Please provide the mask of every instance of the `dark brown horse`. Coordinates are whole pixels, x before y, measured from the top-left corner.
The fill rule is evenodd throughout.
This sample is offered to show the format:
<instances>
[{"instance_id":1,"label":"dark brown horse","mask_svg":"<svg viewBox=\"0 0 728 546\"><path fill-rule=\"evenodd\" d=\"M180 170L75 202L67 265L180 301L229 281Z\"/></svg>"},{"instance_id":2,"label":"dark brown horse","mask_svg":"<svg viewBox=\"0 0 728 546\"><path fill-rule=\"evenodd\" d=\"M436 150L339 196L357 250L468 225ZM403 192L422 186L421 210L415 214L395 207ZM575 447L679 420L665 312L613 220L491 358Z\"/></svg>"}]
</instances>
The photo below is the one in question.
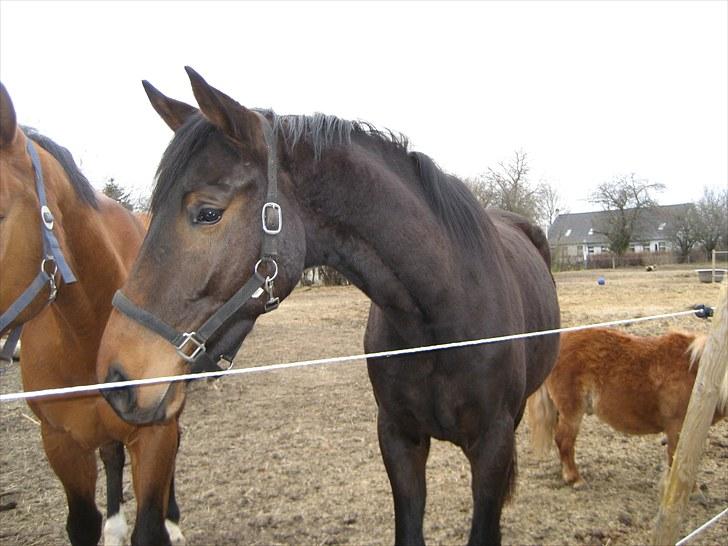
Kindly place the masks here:
<instances>
[{"instance_id":1,"label":"dark brown horse","mask_svg":"<svg viewBox=\"0 0 728 546\"><path fill-rule=\"evenodd\" d=\"M575 443L584 413L592 413L616 430L629 434L651 434L663 432L667 435L667 467L671 466L674 453L690 399L697 372L697 366L705 341L705 335L673 332L660 336L640 337L605 327L562 334L560 354L556 364L543 386L528 401L528 420L535 449L540 454L547 453L555 441L561 462L564 481L578 489L586 485L575 464ZM714 421L725 415L728 408L728 373L722 386Z\"/></svg>"},{"instance_id":2,"label":"dark brown horse","mask_svg":"<svg viewBox=\"0 0 728 546\"><path fill-rule=\"evenodd\" d=\"M381 351L554 328L560 324L554 284L544 257L549 257L542 233L517 216L485 212L460 181L443 173L426 155L407 151L405 141L362 124L322 115L280 117L271 112L248 110L187 69L200 110L166 97L144 82L153 107L176 133L161 161L152 202L152 223L137 261L115 304L99 353L98 377L107 381L169 375L199 369L199 357L230 356L261 313L274 307L293 290L305 266L326 265L336 268L373 300L364 342L366 351ZM380 447L393 492L397 544L422 544L425 501L425 466L432 437L458 444L471 462L474 506L470 545L500 542L500 513L515 474L514 433L524 410L526 397L542 383L557 356L558 336L550 336L392 358L369 359L368 368L377 403ZM137 423L171 419L182 407L185 395L183 382L104 391L121 417Z\"/></svg>"},{"instance_id":3,"label":"dark brown horse","mask_svg":"<svg viewBox=\"0 0 728 546\"><path fill-rule=\"evenodd\" d=\"M92 189L66 149L34 131L18 128L15 111L5 87L0 84L0 313L5 332L22 326L21 373L25 391L95 383L97 353L103 329L110 312L113 293L123 282L142 242L144 229L131 213L115 202ZM70 397L33 399L28 404L41 422L42 441L48 461L64 487L68 503L67 531L72 545L96 545L100 539L102 518L94 502L97 474L96 449L100 451L107 475L108 508L104 537L105 544L123 544L126 539L126 524L120 508L122 497L122 477L125 443L131 455L134 486L138 506L132 543L154 545L169 543L164 517L177 544L184 540L176 524L180 514L174 499L172 483L178 440L177 419L158 425L137 428L121 420L98 393ZM24 298L23 293L35 283L34 279L42 279L37 290Z\"/></svg>"}]
</instances>

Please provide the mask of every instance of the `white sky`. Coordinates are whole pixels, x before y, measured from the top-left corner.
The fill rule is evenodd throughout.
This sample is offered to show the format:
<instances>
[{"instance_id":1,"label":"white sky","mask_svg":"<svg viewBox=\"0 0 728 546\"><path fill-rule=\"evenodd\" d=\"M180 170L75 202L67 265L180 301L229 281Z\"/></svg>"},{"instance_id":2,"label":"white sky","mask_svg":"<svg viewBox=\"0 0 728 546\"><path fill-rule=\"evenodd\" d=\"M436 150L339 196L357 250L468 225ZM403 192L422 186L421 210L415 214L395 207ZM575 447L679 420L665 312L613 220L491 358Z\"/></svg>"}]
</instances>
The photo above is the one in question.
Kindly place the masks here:
<instances>
[{"instance_id":1,"label":"white sky","mask_svg":"<svg viewBox=\"0 0 728 546\"><path fill-rule=\"evenodd\" d=\"M698 200L704 186L723 189L728 183L728 1L687 2L361 2L277 2L264 4L236 2L21 2L0 0L0 78L12 96L20 122L35 127L69 149L97 188L109 177L139 194L151 191L156 166L172 134L150 106L139 80L147 79L169 96L195 104L183 66L189 64L211 83L248 107L269 107L281 114L308 114L318 111L350 119L363 119L408 135L413 148L431 155L446 171L472 177L521 150L528 154L533 180L546 180L559 189L572 212L594 209L585 199L598 183L628 172L668 186L658 199L663 204Z\"/></svg>"}]
</instances>

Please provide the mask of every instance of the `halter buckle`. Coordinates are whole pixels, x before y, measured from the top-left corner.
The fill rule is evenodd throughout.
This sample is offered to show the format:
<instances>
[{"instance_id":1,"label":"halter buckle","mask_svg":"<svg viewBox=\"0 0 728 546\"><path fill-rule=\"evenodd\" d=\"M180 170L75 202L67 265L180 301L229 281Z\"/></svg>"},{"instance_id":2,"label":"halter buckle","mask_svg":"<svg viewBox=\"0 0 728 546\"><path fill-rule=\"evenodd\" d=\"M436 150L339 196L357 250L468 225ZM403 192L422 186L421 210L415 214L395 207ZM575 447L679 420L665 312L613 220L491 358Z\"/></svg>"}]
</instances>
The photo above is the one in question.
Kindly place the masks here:
<instances>
[{"instance_id":1,"label":"halter buckle","mask_svg":"<svg viewBox=\"0 0 728 546\"><path fill-rule=\"evenodd\" d=\"M275 235L281 233L282 223L282 211L280 205L274 202L268 202L263 205L261 216L262 214L262 225L264 233L271 235ZM269 210L273 211L275 214L274 222L276 227L269 227L267 215Z\"/></svg>"},{"instance_id":2,"label":"halter buckle","mask_svg":"<svg viewBox=\"0 0 728 546\"><path fill-rule=\"evenodd\" d=\"M47 205L43 205L40 210L41 214L41 218L44 225L48 230L52 230L54 225L54 218L52 213Z\"/></svg>"},{"instance_id":3,"label":"halter buckle","mask_svg":"<svg viewBox=\"0 0 728 546\"><path fill-rule=\"evenodd\" d=\"M206 351L205 343L196 337L196 332L186 332L182 334L182 340L179 345L176 346L176 353L187 362L194 362L198 357L200 355ZM193 347L192 352L189 356L186 352L188 343L191 343Z\"/></svg>"}]
</instances>

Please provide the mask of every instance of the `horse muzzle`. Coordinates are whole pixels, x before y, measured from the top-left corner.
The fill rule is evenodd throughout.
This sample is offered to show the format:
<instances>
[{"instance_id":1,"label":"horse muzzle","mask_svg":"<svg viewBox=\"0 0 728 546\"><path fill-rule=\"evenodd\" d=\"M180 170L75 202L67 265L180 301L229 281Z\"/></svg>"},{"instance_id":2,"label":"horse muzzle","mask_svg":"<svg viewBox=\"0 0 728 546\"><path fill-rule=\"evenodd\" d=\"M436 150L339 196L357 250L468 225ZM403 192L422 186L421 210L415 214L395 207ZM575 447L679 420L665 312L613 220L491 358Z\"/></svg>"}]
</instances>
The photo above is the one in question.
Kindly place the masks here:
<instances>
[{"instance_id":1,"label":"horse muzzle","mask_svg":"<svg viewBox=\"0 0 728 546\"><path fill-rule=\"evenodd\" d=\"M148 385L137 385L113 387L101 390L102 395L119 417L132 425L145 425L165 422L177 416L183 407L185 398L184 385L179 382L174 383L163 383ZM104 381L106 383L113 383L125 381L129 379L117 364L112 364Z\"/></svg>"}]
</instances>

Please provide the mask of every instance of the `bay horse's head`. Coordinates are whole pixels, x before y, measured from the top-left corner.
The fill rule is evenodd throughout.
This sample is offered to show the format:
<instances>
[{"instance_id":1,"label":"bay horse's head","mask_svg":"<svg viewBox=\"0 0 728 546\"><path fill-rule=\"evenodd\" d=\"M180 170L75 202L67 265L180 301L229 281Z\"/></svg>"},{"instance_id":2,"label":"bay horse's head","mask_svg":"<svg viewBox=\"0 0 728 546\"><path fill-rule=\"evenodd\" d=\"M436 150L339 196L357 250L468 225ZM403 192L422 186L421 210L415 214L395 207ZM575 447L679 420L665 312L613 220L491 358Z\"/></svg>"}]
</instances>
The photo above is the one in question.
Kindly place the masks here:
<instances>
[{"instance_id":1,"label":"bay horse's head","mask_svg":"<svg viewBox=\"0 0 728 546\"><path fill-rule=\"evenodd\" d=\"M231 359L259 315L272 308L294 288L303 268L305 244L302 222L297 211L291 184L272 124L264 115L246 108L205 82L194 70L186 68L199 109L167 97L145 81L144 86L154 108L175 134L159 165L151 206L152 217L149 230L132 272L118 295L100 347L97 371L100 380L107 382L175 375L208 369L221 357ZM106 398L123 419L139 424L172 418L182 407L185 395L183 382L105 390Z\"/></svg>"},{"instance_id":2,"label":"bay horse's head","mask_svg":"<svg viewBox=\"0 0 728 546\"><path fill-rule=\"evenodd\" d=\"M80 179L72 184L82 188L80 198L87 203L95 205L93 192L66 149L34 131L18 125L12 101L4 85L0 82L0 335L20 326L36 315L55 298L60 276L67 282L74 282L75 278L63 255L66 242L59 203L80 197L65 191L71 188L70 179L77 174Z\"/></svg>"}]
</instances>

